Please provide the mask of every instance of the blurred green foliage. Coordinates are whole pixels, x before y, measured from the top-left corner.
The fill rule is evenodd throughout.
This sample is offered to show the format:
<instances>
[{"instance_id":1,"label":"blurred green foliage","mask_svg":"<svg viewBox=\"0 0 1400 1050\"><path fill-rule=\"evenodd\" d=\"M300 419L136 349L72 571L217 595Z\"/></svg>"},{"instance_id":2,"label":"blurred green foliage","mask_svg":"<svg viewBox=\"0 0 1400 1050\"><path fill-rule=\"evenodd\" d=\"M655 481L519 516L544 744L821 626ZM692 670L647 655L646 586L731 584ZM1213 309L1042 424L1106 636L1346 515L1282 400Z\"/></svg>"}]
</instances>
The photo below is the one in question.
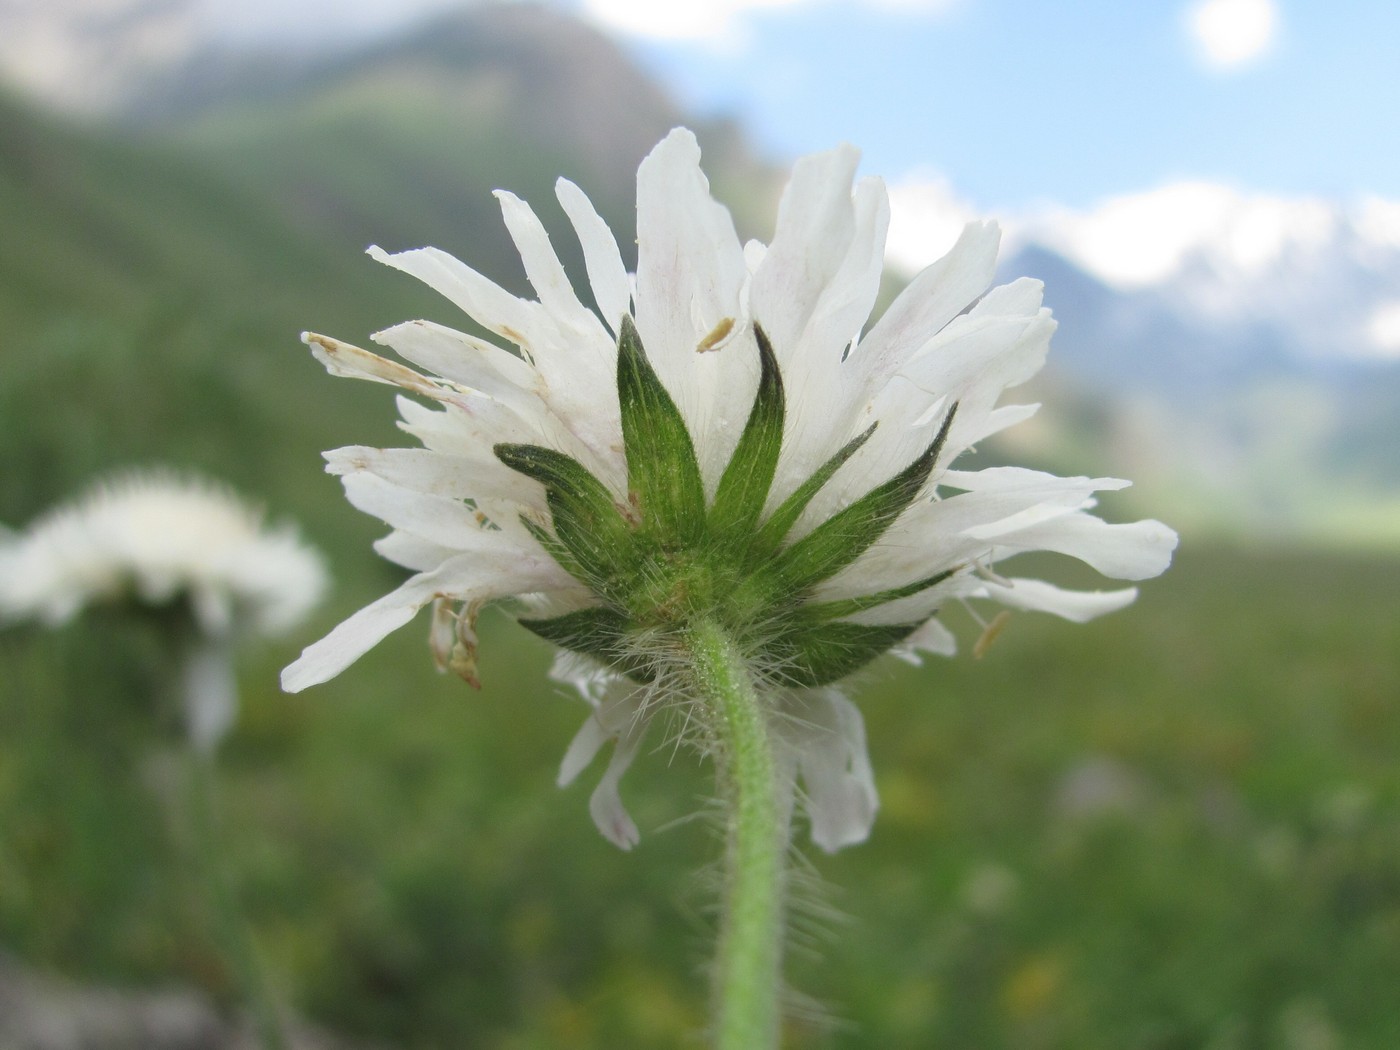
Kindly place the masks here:
<instances>
[{"instance_id":1,"label":"blurred green foliage","mask_svg":"<svg viewBox=\"0 0 1400 1050\"><path fill-rule=\"evenodd\" d=\"M793 1047L1393 1047L1400 1033L1400 781L1400 627L1392 613L1400 563L1191 549L1131 610L1087 628L1019 616L985 658L880 667L858 690L884 804L871 841L828 859L805 847L791 976L837 1023L793 1022ZM224 810L239 891L282 994L323 1024L408 1047L672 1046L702 1025L711 891L704 873L718 846L705 814L709 772L658 737L623 786L645 835L634 854L621 854L595 833L585 809L590 780L559 792L552 775L584 707L546 682L547 647L497 616L484 631L482 693L431 672L422 630L403 630L335 682L297 697L280 695L274 677L292 647L255 653L244 666L244 718L223 754ZM225 997L232 989L183 866L172 718L159 703L159 651L136 628L91 622L53 635L11 631L0 654L16 693L0 712L0 941L34 962L111 981L194 981Z\"/></svg>"},{"instance_id":2,"label":"blurred green foliage","mask_svg":"<svg viewBox=\"0 0 1400 1050\"><path fill-rule=\"evenodd\" d=\"M413 150L432 135L381 114L357 124L336 106L298 110L264 138L210 124L179 139L131 143L52 125L0 103L0 206L7 223L0 245L0 449L0 521L17 527L104 468L166 461L215 473L299 523L331 558L338 589L303 636L246 654L242 721L223 751L223 810L237 888L283 997L324 1026L411 1049L677 1046L704 1026L716 839L707 821L708 771L658 737L623 786L645 837L632 855L607 845L586 816L592 775L565 792L553 787L555 768L585 709L546 680L547 648L497 615L483 623L481 694L431 672L423 623L398 633L333 683L294 697L279 693L275 675L297 649L400 578L368 545L383 528L347 508L317 454L343 443L397 444L387 389L327 379L295 340L304 326L351 338L414 315L460 323L432 296L358 256L359 221L395 186L414 186L398 213L409 232L459 201L479 207L492 183L545 195L559 160L489 124L438 153ZM1178 564L1129 611L1088 627L1018 616L985 659L883 666L857 683L884 806L870 842L829 859L804 848L790 977L800 993L792 1047L1389 1050L1400 1038L1400 617L1400 561L1302 552L1214 548L1188 542ZM166 660L148 625L92 617L53 634L27 627L0 633L0 944L34 964L106 982L198 984L232 1007L234 986L190 871ZM465 210L470 222L435 239L492 275L519 273L496 257L500 228ZM430 173L461 159L468 141L475 165L456 192ZM412 247L413 233L387 229L372 239ZM604 197L605 211L625 206L626 188ZM378 152L393 129L396 168Z\"/></svg>"}]
</instances>

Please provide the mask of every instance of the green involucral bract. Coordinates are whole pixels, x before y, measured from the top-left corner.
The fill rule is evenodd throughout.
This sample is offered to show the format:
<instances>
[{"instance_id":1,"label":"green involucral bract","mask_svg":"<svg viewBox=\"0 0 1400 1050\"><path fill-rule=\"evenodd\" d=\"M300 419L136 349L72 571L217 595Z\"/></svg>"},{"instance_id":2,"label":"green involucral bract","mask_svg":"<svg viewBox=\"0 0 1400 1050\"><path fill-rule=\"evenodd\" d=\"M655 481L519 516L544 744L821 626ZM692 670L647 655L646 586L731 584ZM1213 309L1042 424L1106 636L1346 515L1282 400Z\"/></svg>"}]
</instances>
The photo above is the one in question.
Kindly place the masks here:
<instances>
[{"instance_id":1,"label":"green involucral bract","mask_svg":"<svg viewBox=\"0 0 1400 1050\"><path fill-rule=\"evenodd\" d=\"M952 405L932 443L914 462L792 543L784 542L815 495L874 432L874 424L824 463L765 519L761 520L775 477L784 431L785 393L776 355L761 327L753 327L761 364L758 387L747 422L708 508L692 438L675 403L653 369L631 317L623 317L618 347L617 382L629 490L622 504L583 465L563 453L531 445L497 445L493 451L504 464L544 485L552 529L526 518L524 524L554 558L597 597L598 605L548 619L525 619L522 625L563 648L589 656L638 682L654 677L656 648L701 619L723 625L750 657L776 680L794 686L819 686L846 676L906 638L919 624L868 625L849 622L846 617L920 592L949 578L955 569L872 595L822 602L813 600L814 589L864 553L921 494L944 447L957 407Z\"/></svg>"},{"instance_id":2,"label":"green involucral bract","mask_svg":"<svg viewBox=\"0 0 1400 1050\"><path fill-rule=\"evenodd\" d=\"M760 354L761 371L759 385L748 420L732 457L719 483L707 522L710 537L726 549L742 552L755 530L775 474L781 447L785 414L785 395L779 367L770 343L761 328L755 327L755 335Z\"/></svg>"},{"instance_id":3,"label":"green involucral bract","mask_svg":"<svg viewBox=\"0 0 1400 1050\"><path fill-rule=\"evenodd\" d=\"M628 316L622 319L618 348L617 385L628 470L629 501L638 508L641 518L640 532L655 544L667 549L696 545L704 535L705 502L703 484L691 437L677 407L650 364L632 319Z\"/></svg>"}]
</instances>

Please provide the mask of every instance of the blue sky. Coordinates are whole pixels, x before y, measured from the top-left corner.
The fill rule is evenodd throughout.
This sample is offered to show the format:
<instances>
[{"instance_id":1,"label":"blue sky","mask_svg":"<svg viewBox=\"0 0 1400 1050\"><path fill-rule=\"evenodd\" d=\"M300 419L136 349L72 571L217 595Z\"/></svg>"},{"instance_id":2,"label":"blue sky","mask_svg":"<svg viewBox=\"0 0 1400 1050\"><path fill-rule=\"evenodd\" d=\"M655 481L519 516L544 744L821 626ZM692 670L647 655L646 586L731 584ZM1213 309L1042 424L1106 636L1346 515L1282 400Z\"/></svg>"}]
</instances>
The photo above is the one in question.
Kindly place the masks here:
<instances>
[{"instance_id":1,"label":"blue sky","mask_svg":"<svg viewBox=\"0 0 1400 1050\"><path fill-rule=\"evenodd\" d=\"M727 40L630 38L629 46L688 103L703 110L737 114L763 145L781 155L810 151L844 139L862 146L869 169L891 176L921 168L935 169L982 207L1024 206L1044 199L1081 207L1105 196L1185 178L1206 178L1264 191L1346 198L1366 193L1400 197L1400 3L1358 0L1345 5L1275 2L1272 41L1253 59L1225 69L1209 65L1188 26L1189 3L1037 3L1030 0L957 0L931 12L832 0L740 12Z\"/></svg>"},{"instance_id":2,"label":"blue sky","mask_svg":"<svg viewBox=\"0 0 1400 1050\"><path fill-rule=\"evenodd\" d=\"M1392 0L1351 0L1333 5L1311 0L1074 0L544 0L583 16L615 35L690 108L735 116L776 161L848 140L864 149L867 170L897 179L915 170L942 172L978 208L1022 208L1046 201L1082 208L1109 196L1190 178L1226 183L1241 190L1347 199L1370 193L1400 199L1400 4ZM471 0L196 0L210 19L244 36L291 33L306 40L372 32ZM1226 50L1212 65L1191 28L1193 11L1214 10L1215 43ZM1245 49L1226 65L1232 41Z\"/></svg>"}]
</instances>

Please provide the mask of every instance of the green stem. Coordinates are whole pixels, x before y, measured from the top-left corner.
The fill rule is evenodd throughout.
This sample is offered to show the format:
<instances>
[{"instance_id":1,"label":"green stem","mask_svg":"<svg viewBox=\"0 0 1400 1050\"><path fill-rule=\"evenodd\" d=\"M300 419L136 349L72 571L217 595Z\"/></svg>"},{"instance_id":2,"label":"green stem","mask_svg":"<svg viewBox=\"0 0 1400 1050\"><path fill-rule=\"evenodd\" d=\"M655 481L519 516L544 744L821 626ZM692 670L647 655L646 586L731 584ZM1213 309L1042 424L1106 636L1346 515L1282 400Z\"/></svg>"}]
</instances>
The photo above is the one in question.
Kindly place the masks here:
<instances>
[{"instance_id":1,"label":"green stem","mask_svg":"<svg viewBox=\"0 0 1400 1050\"><path fill-rule=\"evenodd\" d=\"M770 1050L778 1046L784 897L784 869L788 844L787 808L779 792L767 714L741 651L725 630L710 622L693 625L688 639L697 683L720 737L719 773L727 812L726 881L714 987L716 1016L715 1041L716 1050Z\"/></svg>"},{"instance_id":2,"label":"green stem","mask_svg":"<svg viewBox=\"0 0 1400 1050\"><path fill-rule=\"evenodd\" d=\"M234 968L240 991L250 1012L263 1050L287 1050L288 1044L282 1030L277 1011L257 956L257 951L221 855L221 844L216 807L213 754L192 749L188 751L190 793L197 854L203 880L211 896L218 938L229 962Z\"/></svg>"}]
</instances>

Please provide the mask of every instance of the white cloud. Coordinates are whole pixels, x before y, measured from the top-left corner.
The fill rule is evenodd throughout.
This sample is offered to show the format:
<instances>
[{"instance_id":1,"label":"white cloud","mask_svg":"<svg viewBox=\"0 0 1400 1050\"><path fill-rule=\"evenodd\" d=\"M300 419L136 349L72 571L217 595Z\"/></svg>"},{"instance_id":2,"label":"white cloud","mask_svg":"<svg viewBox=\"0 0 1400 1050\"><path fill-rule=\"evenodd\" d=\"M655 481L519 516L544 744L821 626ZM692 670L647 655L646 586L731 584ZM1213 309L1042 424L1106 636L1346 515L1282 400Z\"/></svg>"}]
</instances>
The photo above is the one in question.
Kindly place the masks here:
<instances>
[{"instance_id":1,"label":"white cloud","mask_svg":"<svg viewBox=\"0 0 1400 1050\"><path fill-rule=\"evenodd\" d=\"M1198 56L1206 65L1219 70L1234 70L1256 63L1266 57L1276 42L1279 19L1273 0L1198 0L1187 12L1187 26L1196 46Z\"/></svg>"},{"instance_id":2,"label":"white cloud","mask_svg":"<svg viewBox=\"0 0 1400 1050\"><path fill-rule=\"evenodd\" d=\"M1017 211L990 213L968 201L941 174L916 172L890 184L891 222L886 256L892 267L911 274L939 257L952 243L964 223L976 218L996 218L1005 229L1004 257L1026 243L1042 244L1116 289L1128 290L1162 284L1194 264L1223 281L1248 280L1265 274L1282 259L1314 257L1342 236L1351 237L1369 259L1388 257L1400 247L1400 201L1370 196L1349 207L1325 198L1248 192L1226 184L1202 180L1177 181L1139 192L1108 197L1082 209L1052 204Z\"/></svg>"},{"instance_id":3,"label":"white cloud","mask_svg":"<svg viewBox=\"0 0 1400 1050\"><path fill-rule=\"evenodd\" d=\"M1370 243L1381 248L1400 248L1400 200L1391 200L1375 196L1366 196L1362 201L1359 210L1358 227L1363 237Z\"/></svg>"},{"instance_id":4,"label":"white cloud","mask_svg":"<svg viewBox=\"0 0 1400 1050\"><path fill-rule=\"evenodd\" d=\"M1291 246L1320 245L1333 235L1338 220L1337 207L1321 199L1244 193L1224 184L1186 180L1143 192L1112 197L1087 210L1052 209L1023 221L1025 235L1060 252L1111 285L1122 288L1143 287L1171 278L1192 258L1203 259L1220 272L1244 275L1260 271Z\"/></svg>"},{"instance_id":5,"label":"white cloud","mask_svg":"<svg viewBox=\"0 0 1400 1050\"><path fill-rule=\"evenodd\" d=\"M915 172L889 186L891 216L886 248L887 265L911 275L943 255L953 244L966 223L982 216L970 203L957 195L946 178L935 173Z\"/></svg>"},{"instance_id":6,"label":"white cloud","mask_svg":"<svg viewBox=\"0 0 1400 1050\"><path fill-rule=\"evenodd\" d=\"M1005 256L1029 240L1051 249L1112 286L1125 289L1148 286L1173 276L1190 257L1206 252L1239 269L1259 264L1274 256L1287 232L1299 225L1299 202L1277 198L1247 197L1228 186L1203 181L1185 181L1131 194L1113 196L1082 210L1051 204L1025 211L995 215L1006 231ZM958 194L946 178L935 174L913 174L890 186L891 222L886 258L897 268L911 273L939 257L952 243L964 222L987 216Z\"/></svg>"},{"instance_id":7,"label":"white cloud","mask_svg":"<svg viewBox=\"0 0 1400 1050\"><path fill-rule=\"evenodd\" d=\"M1400 200L1369 196L1347 202L1315 196L1268 194L1204 180L1182 181L1107 198L1080 209L1048 203L1011 212L989 212L972 204L938 173L914 173L890 185L891 219L885 260L891 269L910 276L946 253L967 220L994 217L1004 229L1002 261L1011 260L1024 246L1042 246L1112 288L1130 295L1122 304L1152 302L1225 341L1247 332L1285 340L1288 352L1310 358L1400 361L1400 306L1396 278L1400 273Z\"/></svg>"},{"instance_id":8,"label":"white cloud","mask_svg":"<svg viewBox=\"0 0 1400 1050\"><path fill-rule=\"evenodd\" d=\"M606 27L629 35L670 40L694 40L729 45L742 37L744 19L754 11L814 5L831 0L583 0L581 8L584 14ZM959 0L848 0L853 6L908 13L935 13L944 11Z\"/></svg>"},{"instance_id":9,"label":"white cloud","mask_svg":"<svg viewBox=\"0 0 1400 1050\"><path fill-rule=\"evenodd\" d=\"M1367 328L1367 332L1375 349L1382 356L1400 359L1400 299L1382 304L1372 314Z\"/></svg>"},{"instance_id":10,"label":"white cloud","mask_svg":"<svg viewBox=\"0 0 1400 1050\"><path fill-rule=\"evenodd\" d=\"M792 6L800 0L659 0L584 0L583 12L607 27L632 35L671 40L694 39L713 41L721 40L736 31L738 18L754 9Z\"/></svg>"}]
</instances>

